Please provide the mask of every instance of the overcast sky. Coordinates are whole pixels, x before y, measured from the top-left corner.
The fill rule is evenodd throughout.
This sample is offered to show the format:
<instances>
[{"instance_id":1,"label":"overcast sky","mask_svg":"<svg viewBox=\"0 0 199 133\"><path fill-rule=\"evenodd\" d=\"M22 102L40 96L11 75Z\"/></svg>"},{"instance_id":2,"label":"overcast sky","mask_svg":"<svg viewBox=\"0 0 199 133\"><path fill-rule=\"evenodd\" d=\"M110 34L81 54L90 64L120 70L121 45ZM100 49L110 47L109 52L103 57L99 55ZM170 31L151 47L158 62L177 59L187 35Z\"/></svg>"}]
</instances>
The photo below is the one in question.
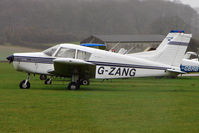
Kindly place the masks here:
<instances>
[{"instance_id":1,"label":"overcast sky","mask_svg":"<svg viewBox=\"0 0 199 133\"><path fill-rule=\"evenodd\" d=\"M179 0L185 4L188 4L192 6L192 7L196 7L199 8L199 0ZM172 0L172 1L173 1L174 0Z\"/></svg>"}]
</instances>

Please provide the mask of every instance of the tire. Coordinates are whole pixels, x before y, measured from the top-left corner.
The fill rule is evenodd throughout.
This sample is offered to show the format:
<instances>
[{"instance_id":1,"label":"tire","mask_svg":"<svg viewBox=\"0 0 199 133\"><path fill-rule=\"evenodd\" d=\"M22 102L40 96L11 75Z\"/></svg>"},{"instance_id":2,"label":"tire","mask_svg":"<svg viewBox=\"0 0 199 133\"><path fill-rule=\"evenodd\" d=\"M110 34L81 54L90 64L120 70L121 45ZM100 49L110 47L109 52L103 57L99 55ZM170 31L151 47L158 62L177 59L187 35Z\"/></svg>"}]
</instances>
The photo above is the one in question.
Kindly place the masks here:
<instances>
[{"instance_id":1,"label":"tire","mask_svg":"<svg viewBox=\"0 0 199 133\"><path fill-rule=\"evenodd\" d=\"M88 79L84 79L81 81L81 85L89 85L90 83L90 81Z\"/></svg>"},{"instance_id":2,"label":"tire","mask_svg":"<svg viewBox=\"0 0 199 133\"><path fill-rule=\"evenodd\" d=\"M42 74L41 76L40 74L40 80L46 80L47 78L47 76Z\"/></svg>"},{"instance_id":3,"label":"tire","mask_svg":"<svg viewBox=\"0 0 199 133\"><path fill-rule=\"evenodd\" d=\"M44 84L48 85L52 84L52 80L48 78L48 79L45 80Z\"/></svg>"},{"instance_id":4,"label":"tire","mask_svg":"<svg viewBox=\"0 0 199 133\"><path fill-rule=\"evenodd\" d=\"M30 87L30 82L28 80L26 84L25 85L26 80L24 80L20 82L19 87L22 89L29 89Z\"/></svg>"},{"instance_id":5,"label":"tire","mask_svg":"<svg viewBox=\"0 0 199 133\"><path fill-rule=\"evenodd\" d=\"M80 86L79 84L75 82L71 82L68 86L68 89L71 90L77 90L81 87Z\"/></svg>"}]
</instances>

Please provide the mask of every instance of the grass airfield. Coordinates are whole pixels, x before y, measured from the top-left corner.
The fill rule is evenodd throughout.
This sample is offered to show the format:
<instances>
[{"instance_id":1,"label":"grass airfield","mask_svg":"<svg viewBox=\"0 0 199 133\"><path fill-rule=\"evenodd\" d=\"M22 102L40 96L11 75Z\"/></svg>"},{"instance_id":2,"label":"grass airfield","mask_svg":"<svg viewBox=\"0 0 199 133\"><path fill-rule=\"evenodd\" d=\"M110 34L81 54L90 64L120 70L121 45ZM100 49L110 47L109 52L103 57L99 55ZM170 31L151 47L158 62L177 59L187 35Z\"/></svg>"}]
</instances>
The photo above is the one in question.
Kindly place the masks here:
<instances>
[{"instance_id":1,"label":"grass airfield","mask_svg":"<svg viewBox=\"0 0 199 133\"><path fill-rule=\"evenodd\" d=\"M50 85L44 85L38 76L31 78L31 89L27 90L23 90L19 89L18 85L20 81L26 78L26 74L15 71L12 65L5 63L0 63L0 132L31 132L35 133L44 132L55 133L53 132L76 133L143 133L147 132L156 133L166 133L199 132L199 77L184 77L177 79L171 79L141 78L121 80L122 79L102 82L99 80L92 80L90 86L82 86L80 91L68 91L66 88L67 84L62 81L57 81Z\"/></svg>"}]
</instances>

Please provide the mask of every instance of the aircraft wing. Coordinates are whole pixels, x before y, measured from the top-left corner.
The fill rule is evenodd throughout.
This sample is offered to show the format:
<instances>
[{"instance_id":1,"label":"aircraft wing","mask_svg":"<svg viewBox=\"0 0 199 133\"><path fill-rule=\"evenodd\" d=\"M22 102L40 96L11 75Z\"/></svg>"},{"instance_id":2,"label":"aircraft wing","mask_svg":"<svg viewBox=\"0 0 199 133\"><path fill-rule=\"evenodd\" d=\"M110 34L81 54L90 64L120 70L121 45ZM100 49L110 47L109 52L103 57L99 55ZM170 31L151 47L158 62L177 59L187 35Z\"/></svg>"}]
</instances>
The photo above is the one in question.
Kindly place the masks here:
<instances>
[{"instance_id":1,"label":"aircraft wing","mask_svg":"<svg viewBox=\"0 0 199 133\"><path fill-rule=\"evenodd\" d=\"M53 60L54 68L54 70L53 71L49 71L49 73L50 73L57 76L71 77L72 75L72 74L76 73L77 74L81 77L95 77L95 71L96 67L95 64L93 64L89 62L84 61L84 60L68 58L60 58Z\"/></svg>"}]
</instances>

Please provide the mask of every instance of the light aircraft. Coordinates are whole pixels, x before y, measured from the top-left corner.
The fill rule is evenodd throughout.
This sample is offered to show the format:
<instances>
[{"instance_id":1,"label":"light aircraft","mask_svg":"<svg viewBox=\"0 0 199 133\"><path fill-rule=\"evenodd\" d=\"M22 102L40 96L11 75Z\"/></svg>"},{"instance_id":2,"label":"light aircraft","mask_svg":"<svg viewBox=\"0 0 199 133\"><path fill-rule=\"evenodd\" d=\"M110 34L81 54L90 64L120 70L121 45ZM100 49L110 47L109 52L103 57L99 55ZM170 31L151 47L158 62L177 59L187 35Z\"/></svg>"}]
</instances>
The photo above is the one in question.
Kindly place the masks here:
<instances>
[{"instance_id":1,"label":"light aircraft","mask_svg":"<svg viewBox=\"0 0 199 133\"><path fill-rule=\"evenodd\" d=\"M191 38L191 35L179 32L170 41L166 38L159 47L160 47L152 53L154 54L149 54L149 57L142 58L131 55L125 54L125 55L97 49L71 44L60 44L50 48L42 52L32 53L15 53L7 58L11 64L12 61L16 70L28 73L28 77L19 84L20 88L25 89L30 88L30 74L39 74L62 77L70 77L71 81L68 86L68 90L76 90L80 88L80 85L89 85L89 78L104 79L129 78L140 77L167 76L180 74L186 72L181 71L180 66L181 63ZM50 83L52 79L48 79L44 82Z\"/></svg>"},{"instance_id":2,"label":"light aircraft","mask_svg":"<svg viewBox=\"0 0 199 133\"><path fill-rule=\"evenodd\" d=\"M199 64L198 55L194 52L187 52L185 55L181 65L180 67L182 72L183 71L189 73L195 72L199 72Z\"/></svg>"}]
</instances>

